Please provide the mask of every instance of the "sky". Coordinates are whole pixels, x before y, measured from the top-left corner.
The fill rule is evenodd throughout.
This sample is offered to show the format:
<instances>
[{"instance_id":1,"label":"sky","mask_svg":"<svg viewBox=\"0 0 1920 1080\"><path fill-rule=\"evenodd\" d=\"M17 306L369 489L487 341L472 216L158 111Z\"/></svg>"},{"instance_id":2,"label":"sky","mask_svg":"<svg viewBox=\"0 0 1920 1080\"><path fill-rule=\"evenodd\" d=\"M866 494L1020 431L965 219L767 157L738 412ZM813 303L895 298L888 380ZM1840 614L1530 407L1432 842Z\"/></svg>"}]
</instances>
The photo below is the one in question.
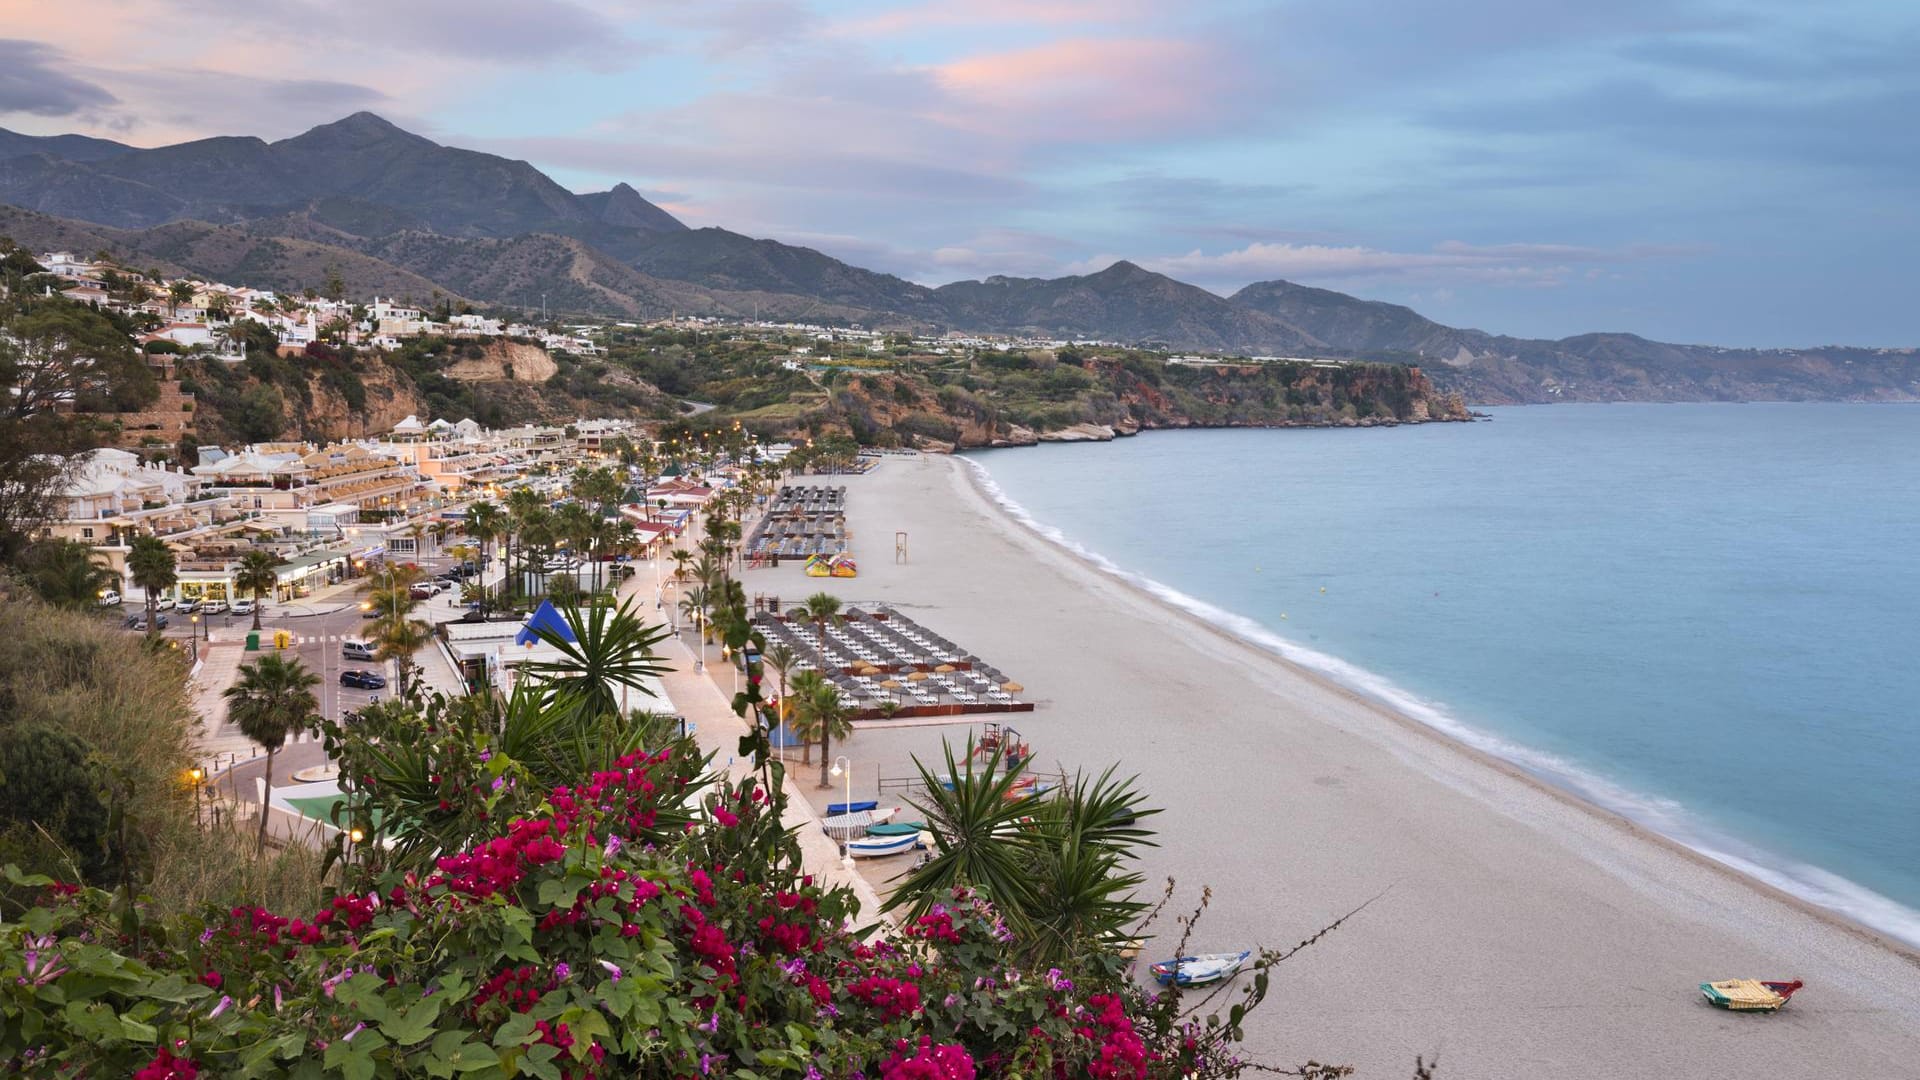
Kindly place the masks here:
<instances>
[{"instance_id":1,"label":"sky","mask_svg":"<svg viewBox=\"0 0 1920 1080\"><path fill-rule=\"evenodd\" d=\"M1748 346L1919 345L1920 5L1907 0L1450 0L700 0L249 0L94 0L82 5L0 0L0 126L32 134L80 132L148 146L225 133L282 138L364 108L441 142L526 159L579 192L627 181L686 222L780 239L928 284L988 276L1088 273L1123 257L1221 293L1276 277L1410 305L1441 322L1533 337L1621 329L1664 340Z\"/></svg>"}]
</instances>

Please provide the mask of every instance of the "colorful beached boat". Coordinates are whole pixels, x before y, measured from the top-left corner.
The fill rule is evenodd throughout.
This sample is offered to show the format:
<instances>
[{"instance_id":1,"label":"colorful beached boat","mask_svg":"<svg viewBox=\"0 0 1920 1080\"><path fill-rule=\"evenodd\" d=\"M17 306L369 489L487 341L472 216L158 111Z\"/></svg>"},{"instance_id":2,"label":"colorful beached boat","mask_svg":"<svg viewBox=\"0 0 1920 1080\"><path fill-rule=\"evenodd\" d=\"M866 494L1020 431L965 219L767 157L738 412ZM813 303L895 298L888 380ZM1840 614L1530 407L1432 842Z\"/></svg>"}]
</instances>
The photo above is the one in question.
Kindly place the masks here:
<instances>
[{"instance_id":1,"label":"colorful beached boat","mask_svg":"<svg viewBox=\"0 0 1920 1080\"><path fill-rule=\"evenodd\" d=\"M1172 984L1182 987L1206 985L1226 979L1237 973L1252 954L1251 950L1244 950L1237 953L1199 954L1151 964L1150 971L1161 984Z\"/></svg>"},{"instance_id":2,"label":"colorful beached boat","mask_svg":"<svg viewBox=\"0 0 1920 1080\"><path fill-rule=\"evenodd\" d=\"M898 823L887 822L871 825L866 833L870 837L895 837L916 835L927 827L924 822L914 822Z\"/></svg>"},{"instance_id":3,"label":"colorful beached boat","mask_svg":"<svg viewBox=\"0 0 1920 1080\"><path fill-rule=\"evenodd\" d=\"M1737 979L1700 983L1700 990L1709 1003L1719 1008L1738 1011L1775 1011L1784 1006L1796 991L1802 988L1803 983L1798 980L1778 981Z\"/></svg>"},{"instance_id":4,"label":"colorful beached boat","mask_svg":"<svg viewBox=\"0 0 1920 1080\"><path fill-rule=\"evenodd\" d=\"M911 835L875 837L870 836L849 841L846 846L848 856L856 858L866 858L890 856L904 853L920 846L918 831Z\"/></svg>"}]
</instances>

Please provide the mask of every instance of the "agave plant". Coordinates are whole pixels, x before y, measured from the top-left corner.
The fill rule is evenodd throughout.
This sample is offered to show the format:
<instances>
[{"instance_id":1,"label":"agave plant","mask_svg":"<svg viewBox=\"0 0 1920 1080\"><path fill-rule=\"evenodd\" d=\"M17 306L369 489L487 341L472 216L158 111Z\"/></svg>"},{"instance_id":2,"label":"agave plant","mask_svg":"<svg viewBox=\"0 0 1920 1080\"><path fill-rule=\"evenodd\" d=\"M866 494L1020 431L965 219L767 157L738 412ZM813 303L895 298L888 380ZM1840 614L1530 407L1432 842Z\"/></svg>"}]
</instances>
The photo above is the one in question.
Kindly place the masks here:
<instances>
[{"instance_id":1,"label":"agave plant","mask_svg":"<svg viewBox=\"0 0 1920 1080\"><path fill-rule=\"evenodd\" d=\"M615 687L624 687L651 698L650 680L671 669L653 650L670 635L663 625L644 623L631 601L623 601L617 609L568 607L561 612L573 638L537 626L534 633L560 653L558 659L521 663L521 675L542 684L556 699L565 698L589 715L620 714L624 711Z\"/></svg>"}]
</instances>

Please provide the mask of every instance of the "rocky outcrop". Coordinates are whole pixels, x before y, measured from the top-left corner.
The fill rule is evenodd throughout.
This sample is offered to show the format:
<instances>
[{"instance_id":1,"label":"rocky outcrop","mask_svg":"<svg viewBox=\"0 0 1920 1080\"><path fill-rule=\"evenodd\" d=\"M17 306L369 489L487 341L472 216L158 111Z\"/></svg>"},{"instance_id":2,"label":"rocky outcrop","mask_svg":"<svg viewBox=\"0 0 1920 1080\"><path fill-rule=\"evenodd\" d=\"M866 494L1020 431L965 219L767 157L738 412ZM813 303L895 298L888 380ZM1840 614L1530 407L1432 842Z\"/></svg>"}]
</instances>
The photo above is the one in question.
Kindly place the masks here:
<instances>
[{"instance_id":1,"label":"rocky outcrop","mask_svg":"<svg viewBox=\"0 0 1920 1080\"><path fill-rule=\"evenodd\" d=\"M444 369L442 373L448 377L464 381L499 381L529 383L544 383L558 372L558 365L546 350L536 345L498 340L486 346L483 355L477 358L464 356Z\"/></svg>"}]
</instances>

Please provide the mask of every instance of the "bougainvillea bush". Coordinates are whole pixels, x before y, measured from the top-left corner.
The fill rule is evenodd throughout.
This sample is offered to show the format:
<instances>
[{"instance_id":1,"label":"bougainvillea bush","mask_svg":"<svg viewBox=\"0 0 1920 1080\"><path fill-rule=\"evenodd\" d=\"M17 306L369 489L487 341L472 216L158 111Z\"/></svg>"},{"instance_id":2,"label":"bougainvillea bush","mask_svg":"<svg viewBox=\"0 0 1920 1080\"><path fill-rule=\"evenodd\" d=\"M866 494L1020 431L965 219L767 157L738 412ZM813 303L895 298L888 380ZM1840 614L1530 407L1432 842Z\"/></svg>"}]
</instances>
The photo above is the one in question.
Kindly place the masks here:
<instances>
[{"instance_id":1,"label":"bougainvillea bush","mask_svg":"<svg viewBox=\"0 0 1920 1080\"><path fill-rule=\"evenodd\" d=\"M421 868L361 871L316 911L273 912L246 905L159 921L98 891L41 881L39 903L0 924L0 1069L38 1075L182 1080L194 1077L796 1077L952 1080L980 1077L1144 1078L1234 1075L1242 1067L1227 1055L1239 1021L1194 1023L1149 998L1103 961L1079 970L1018 971L1006 966L1008 933L987 903L964 889L895 930L858 926L850 897L801 876L760 778L709 788L699 821L662 840L657 809L684 804L688 775L673 750L629 754L574 786L555 787L533 811L500 820L496 834Z\"/></svg>"}]
</instances>

